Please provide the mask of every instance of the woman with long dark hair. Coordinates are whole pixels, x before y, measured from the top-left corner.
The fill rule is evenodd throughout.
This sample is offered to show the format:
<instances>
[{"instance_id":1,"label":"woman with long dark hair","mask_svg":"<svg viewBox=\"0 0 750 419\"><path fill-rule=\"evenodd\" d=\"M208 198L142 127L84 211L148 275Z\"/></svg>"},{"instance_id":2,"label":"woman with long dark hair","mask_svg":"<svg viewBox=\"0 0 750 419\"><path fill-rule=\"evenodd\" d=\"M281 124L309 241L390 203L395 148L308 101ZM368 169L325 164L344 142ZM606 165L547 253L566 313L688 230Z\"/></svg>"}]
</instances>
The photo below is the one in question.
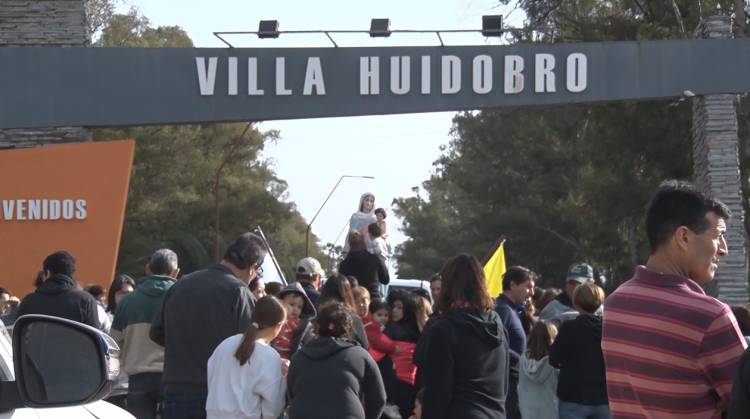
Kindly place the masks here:
<instances>
[{"instance_id":1,"label":"woman with long dark hair","mask_svg":"<svg viewBox=\"0 0 750 419\"><path fill-rule=\"evenodd\" d=\"M361 345L364 349L368 349L369 345L363 324L357 313L357 308L349 280L344 275L336 274L328 278L322 288L320 297L318 301L318 307L322 307L329 303L336 302L344 304L352 318L352 324L355 341Z\"/></svg>"},{"instance_id":2,"label":"woman with long dark hair","mask_svg":"<svg viewBox=\"0 0 750 419\"><path fill-rule=\"evenodd\" d=\"M387 300L388 304L391 308L390 318L384 330L385 335L395 343L398 351L383 359L392 361L393 373L383 373L389 402L393 402L398 406L400 413L403 417L408 417L412 411L417 390L415 387L416 369L413 359L415 348L421 333L418 318L418 296L413 293L397 289L393 289L389 294ZM385 366L385 362L380 362L379 366Z\"/></svg>"},{"instance_id":3,"label":"woman with long dark hair","mask_svg":"<svg viewBox=\"0 0 750 419\"><path fill-rule=\"evenodd\" d=\"M110 286L107 297L107 305L106 312L113 316L116 311L117 305L122 297L135 290L136 285L134 279L128 275L124 274L120 274L115 277Z\"/></svg>"},{"instance_id":4,"label":"woman with long dark hair","mask_svg":"<svg viewBox=\"0 0 750 419\"><path fill-rule=\"evenodd\" d=\"M460 254L448 260L441 271L442 287L437 303L437 316L424 331L418 344L417 351L420 355L418 364L425 384L424 403L422 407L423 417L434 419L447 418L479 419L505 419L505 400L508 390L508 374L509 364L508 345L501 319L494 310L494 303L487 291L483 270L476 258L467 254Z\"/></svg>"},{"instance_id":5,"label":"woman with long dark hair","mask_svg":"<svg viewBox=\"0 0 750 419\"><path fill-rule=\"evenodd\" d=\"M269 344L279 333L286 318L286 311L282 303L275 297L267 296L259 299L253 311L251 324L243 334L238 334L225 339L214 351L208 361L207 368L208 392L206 405L207 419L216 418L248 419L265 418L276 418L282 413L285 401L286 384L283 376L287 365Z\"/></svg>"},{"instance_id":6,"label":"woman with long dark hair","mask_svg":"<svg viewBox=\"0 0 750 419\"><path fill-rule=\"evenodd\" d=\"M367 351L362 348L353 341L352 319L359 317L353 316L350 309L340 302L332 301L320 307L315 322L316 333L318 337L293 354L288 376L289 414L290 419L326 419L337 418L360 419L378 419L383 411L386 397L381 377L376 364Z\"/></svg>"}]
</instances>

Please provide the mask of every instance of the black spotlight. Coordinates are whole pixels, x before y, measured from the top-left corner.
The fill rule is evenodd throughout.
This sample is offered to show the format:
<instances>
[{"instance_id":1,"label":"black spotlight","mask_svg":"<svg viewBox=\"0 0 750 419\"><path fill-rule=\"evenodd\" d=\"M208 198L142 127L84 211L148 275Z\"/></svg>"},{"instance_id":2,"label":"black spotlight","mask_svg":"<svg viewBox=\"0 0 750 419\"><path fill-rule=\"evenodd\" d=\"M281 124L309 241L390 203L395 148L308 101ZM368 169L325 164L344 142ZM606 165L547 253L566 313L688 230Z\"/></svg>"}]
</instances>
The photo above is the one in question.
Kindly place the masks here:
<instances>
[{"instance_id":1,"label":"black spotlight","mask_svg":"<svg viewBox=\"0 0 750 419\"><path fill-rule=\"evenodd\" d=\"M278 20L261 20L259 23L258 32L257 34L258 38L278 38L280 34L279 29L279 24Z\"/></svg>"},{"instance_id":2,"label":"black spotlight","mask_svg":"<svg viewBox=\"0 0 750 419\"><path fill-rule=\"evenodd\" d=\"M372 19L369 33L371 37L388 37L391 35L390 24L390 19L382 19Z\"/></svg>"},{"instance_id":3,"label":"black spotlight","mask_svg":"<svg viewBox=\"0 0 750 419\"><path fill-rule=\"evenodd\" d=\"M495 36L493 37L501 36L503 32L502 29L502 22L503 18L502 15L487 15L482 17L482 34L487 37Z\"/></svg>"}]
</instances>

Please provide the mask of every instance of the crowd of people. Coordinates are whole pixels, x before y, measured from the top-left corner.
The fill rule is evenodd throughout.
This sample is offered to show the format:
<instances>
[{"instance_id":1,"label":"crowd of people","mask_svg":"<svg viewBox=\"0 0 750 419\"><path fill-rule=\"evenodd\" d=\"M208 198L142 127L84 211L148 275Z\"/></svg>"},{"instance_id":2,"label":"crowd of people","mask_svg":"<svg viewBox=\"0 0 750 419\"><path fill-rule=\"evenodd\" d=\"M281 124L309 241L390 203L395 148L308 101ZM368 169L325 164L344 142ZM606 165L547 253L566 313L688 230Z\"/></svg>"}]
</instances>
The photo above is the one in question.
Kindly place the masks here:
<instances>
[{"instance_id":1,"label":"crowd of people","mask_svg":"<svg viewBox=\"0 0 750 419\"><path fill-rule=\"evenodd\" d=\"M657 190L647 208L646 229L651 251L645 266L636 266L634 276L608 296L596 282L593 268L583 261L570 265L562 289L540 289L532 269L511 265L502 277L503 293L495 298L489 295L481 263L468 253L448 258L440 272L430 278L430 291L394 289L382 293L390 278L382 258L373 252L361 227L351 230L346 255L337 272L326 275L317 259L306 257L297 262L294 281L287 285L263 282L260 273L267 251L262 238L247 232L229 244L221 262L181 277L176 253L166 248L153 252L141 279L118 276L107 292L99 286L80 290L74 279L75 258L64 250L46 257L36 291L15 305L9 292L0 293L4 322L29 313L57 315L91 325L109 333L121 347L122 382L110 400L127 408L138 418L314 418L623 419L642 418L747 419L750 415L750 310L747 306L729 307L704 293L702 286L713 279L720 258L728 252L724 235L730 214L725 205L684 182L669 181ZM374 196L364 195L358 211L366 215L373 210ZM366 227L377 238L376 222Z\"/></svg>"}]
</instances>

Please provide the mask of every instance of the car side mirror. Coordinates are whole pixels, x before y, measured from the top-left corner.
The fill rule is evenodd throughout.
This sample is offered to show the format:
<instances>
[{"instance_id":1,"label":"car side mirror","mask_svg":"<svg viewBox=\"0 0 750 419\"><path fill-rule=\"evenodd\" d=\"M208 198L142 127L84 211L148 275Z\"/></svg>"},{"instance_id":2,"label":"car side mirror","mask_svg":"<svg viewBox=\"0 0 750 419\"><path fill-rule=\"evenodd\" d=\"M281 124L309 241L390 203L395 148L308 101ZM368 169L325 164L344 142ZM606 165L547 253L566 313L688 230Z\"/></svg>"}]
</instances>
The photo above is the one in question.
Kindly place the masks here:
<instances>
[{"instance_id":1,"label":"car side mirror","mask_svg":"<svg viewBox=\"0 0 750 419\"><path fill-rule=\"evenodd\" d=\"M119 348L109 336L88 325L56 317L41 315L26 315L17 319L13 331L13 349L14 367L18 396L23 406L40 408L49 407L59 407L84 404L99 400L108 395L119 373Z\"/></svg>"}]
</instances>

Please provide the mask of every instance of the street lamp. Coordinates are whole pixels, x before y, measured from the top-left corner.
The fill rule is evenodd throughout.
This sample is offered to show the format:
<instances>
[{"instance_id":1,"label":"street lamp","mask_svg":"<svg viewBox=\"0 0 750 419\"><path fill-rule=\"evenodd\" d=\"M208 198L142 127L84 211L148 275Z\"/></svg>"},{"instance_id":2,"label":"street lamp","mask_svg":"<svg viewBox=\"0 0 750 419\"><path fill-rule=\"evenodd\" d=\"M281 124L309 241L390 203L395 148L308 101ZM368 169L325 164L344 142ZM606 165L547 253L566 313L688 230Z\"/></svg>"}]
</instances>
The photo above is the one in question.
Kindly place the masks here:
<instances>
[{"instance_id":1,"label":"street lamp","mask_svg":"<svg viewBox=\"0 0 750 419\"><path fill-rule=\"evenodd\" d=\"M309 239L311 230L311 226L326 204L333 194L344 178L354 178L371 179L375 178L372 176L350 175L342 175L332 189L327 197L313 217L307 225L306 234L306 256L309 256Z\"/></svg>"}]
</instances>

